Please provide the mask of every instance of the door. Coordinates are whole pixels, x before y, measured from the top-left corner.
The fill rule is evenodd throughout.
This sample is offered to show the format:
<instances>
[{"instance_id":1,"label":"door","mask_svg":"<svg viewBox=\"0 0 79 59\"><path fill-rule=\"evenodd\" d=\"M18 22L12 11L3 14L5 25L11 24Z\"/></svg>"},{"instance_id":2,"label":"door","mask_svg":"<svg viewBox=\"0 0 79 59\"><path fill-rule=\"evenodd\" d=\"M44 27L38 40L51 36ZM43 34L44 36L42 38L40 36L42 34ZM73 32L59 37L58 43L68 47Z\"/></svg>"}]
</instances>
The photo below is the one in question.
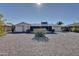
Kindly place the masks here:
<instances>
[{"instance_id":1,"label":"door","mask_svg":"<svg viewBox=\"0 0 79 59\"><path fill-rule=\"evenodd\" d=\"M22 26L16 26L15 31L18 32L23 32L23 30Z\"/></svg>"}]
</instances>

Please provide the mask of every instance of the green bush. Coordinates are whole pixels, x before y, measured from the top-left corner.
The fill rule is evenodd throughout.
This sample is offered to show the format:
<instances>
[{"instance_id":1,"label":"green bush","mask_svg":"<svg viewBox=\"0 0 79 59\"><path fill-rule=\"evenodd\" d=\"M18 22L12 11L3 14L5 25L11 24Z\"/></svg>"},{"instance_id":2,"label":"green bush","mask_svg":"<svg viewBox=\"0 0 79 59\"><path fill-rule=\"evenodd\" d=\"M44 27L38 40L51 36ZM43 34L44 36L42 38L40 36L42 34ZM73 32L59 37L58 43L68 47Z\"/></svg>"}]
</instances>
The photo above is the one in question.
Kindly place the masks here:
<instances>
[{"instance_id":1,"label":"green bush","mask_svg":"<svg viewBox=\"0 0 79 59\"><path fill-rule=\"evenodd\" d=\"M79 32L78 28L74 27L70 30L73 32Z\"/></svg>"},{"instance_id":2,"label":"green bush","mask_svg":"<svg viewBox=\"0 0 79 59\"><path fill-rule=\"evenodd\" d=\"M38 29L34 29L33 33L35 33L35 38L34 36L33 40L37 40L38 42L42 41L40 42L47 42L49 40L45 35L47 32L48 31L44 28L40 28Z\"/></svg>"},{"instance_id":3,"label":"green bush","mask_svg":"<svg viewBox=\"0 0 79 59\"><path fill-rule=\"evenodd\" d=\"M5 30L3 17L0 13L0 36L4 35L5 34Z\"/></svg>"},{"instance_id":4,"label":"green bush","mask_svg":"<svg viewBox=\"0 0 79 59\"><path fill-rule=\"evenodd\" d=\"M35 37L44 37L44 33L42 32L37 32L36 34L35 32Z\"/></svg>"},{"instance_id":5,"label":"green bush","mask_svg":"<svg viewBox=\"0 0 79 59\"><path fill-rule=\"evenodd\" d=\"M46 31L48 30L40 28L38 29L34 29L33 33L35 33L35 37L44 37L44 34L48 32Z\"/></svg>"}]
</instances>

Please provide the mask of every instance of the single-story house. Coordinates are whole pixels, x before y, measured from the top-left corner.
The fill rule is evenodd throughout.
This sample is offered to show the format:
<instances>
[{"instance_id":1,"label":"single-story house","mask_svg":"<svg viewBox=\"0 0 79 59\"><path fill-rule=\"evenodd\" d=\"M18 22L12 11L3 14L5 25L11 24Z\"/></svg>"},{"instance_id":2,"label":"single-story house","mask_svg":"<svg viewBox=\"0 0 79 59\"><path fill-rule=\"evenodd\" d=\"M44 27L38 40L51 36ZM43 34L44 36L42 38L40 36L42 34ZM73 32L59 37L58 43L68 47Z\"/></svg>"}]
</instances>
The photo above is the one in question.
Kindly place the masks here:
<instances>
[{"instance_id":1,"label":"single-story house","mask_svg":"<svg viewBox=\"0 0 79 59\"><path fill-rule=\"evenodd\" d=\"M40 28L44 28L49 31L53 30L52 29L52 25L50 24L32 24L30 28L33 32L33 29Z\"/></svg>"},{"instance_id":2,"label":"single-story house","mask_svg":"<svg viewBox=\"0 0 79 59\"><path fill-rule=\"evenodd\" d=\"M71 24L67 25L67 26L70 30L74 27L78 29L76 30L79 30L79 23L75 23Z\"/></svg>"},{"instance_id":3,"label":"single-story house","mask_svg":"<svg viewBox=\"0 0 79 59\"><path fill-rule=\"evenodd\" d=\"M23 22L22 22L20 23L19 23L15 25L15 29L14 32L25 32L30 29L30 27L31 25L27 23Z\"/></svg>"},{"instance_id":4,"label":"single-story house","mask_svg":"<svg viewBox=\"0 0 79 59\"><path fill-rule=\"evenodd\" d=\"M54 28L55 32L69 31L71 31L72 28L75 27L78 29L79 29L79 23L75 23L67 25L61 25L53 24L49 24L46 22L41 22L41 24L31 24L23 22L19 23L15 25L11 24L12 23L7 23L4 25L6 32L30 32L37 28L42 28L46 29L46 30L51 32Z\"/></svg>"},{"instance_id":5,"label":"single-story house","mask_svg":"<svg viewBox=\"0 0 79 59\"><path fill-rule=\"evenodd\" d=\"M4 28L5 26L5 30L7 33L12 32L12 28L13 24L11 23L5 23Z\"/></svg>"},{"instance_id":6,"label":"single-story house","mask_svg":"<svg viewBox=\"0 0 79 59\"><path fill-rule=\"evenodd\" d=\"M61 28L65 26L63 25L57 25L49 24L46 22L41 22L41 24L30 24L23 22L20 23L15 25L15 31L13 32L24 32L29 31L27 30L33 31L33 29L40 28L46 28L47 31L52 31L53 29L58 32L63 30Z\"/></svg>"},{"instance_id":7,"label":"single-story house","mask_svg":"<svg viewBox=\"0 0 79 59\"><path fill-rule=\"evenodd\" d=\"M79 23L74 23L66 26L73 27L74 27L74 26L78 28L79 28Z\"/></svg>"},{"instance_id":8,"label":"single-story house","mask_svg":"<svg viewBox=\"0 0 79 59\"><path fill-rule=\"evenodd\" d=\"M53 24L52 29L55 29L56 32L61 32L63 27L65 27L65 25L56 25L58 24L54 25Z\"/></svg>"}]
</instances>

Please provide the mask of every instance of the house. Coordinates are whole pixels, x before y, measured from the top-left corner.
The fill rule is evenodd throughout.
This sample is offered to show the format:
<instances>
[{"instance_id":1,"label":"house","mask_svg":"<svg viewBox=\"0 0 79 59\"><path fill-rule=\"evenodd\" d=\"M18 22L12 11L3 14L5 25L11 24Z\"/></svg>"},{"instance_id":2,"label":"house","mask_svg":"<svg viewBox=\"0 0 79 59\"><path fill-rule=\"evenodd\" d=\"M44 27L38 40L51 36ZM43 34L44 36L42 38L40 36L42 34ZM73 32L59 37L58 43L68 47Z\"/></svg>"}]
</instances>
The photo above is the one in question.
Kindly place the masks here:
<instances>
[{"instance_id":1,"label":"house","mask_svg":"<svg viewBox=\"0 0 79 59\"><path fill-rule=\"evenodd\" d=\"M67 25L67 26L70 30L70 32L73 27L77 28L78 31L79 29L79 23L75 23L71 24Z\"/></svg>"},{"instance_id":2,"label":"house","mask_svg":"<svg viewBox=\"0 0 79 59\"><path fill-rule=\"evenodd\" d=\"M43 30L43 28L47 30L49 32L53 31L54 29L56 33L57 32L61 32L63 27L66 27L64 25L60 25L54 24L56 25L52 24L48 24L47 22L42 22L39 24L31 24L23 22L19 23L14 25L10 23L6 23L5 26L6 31L9 32L20 32L18 33L23 32L25 32L23 33L34 31L32 30L39 28L37 29L42 28Z\"/></svg>"},{"instance_id":3,"label":"house","mask_svg":"<svg viewBox=\"0 0 79 59\"><path fill-rule=\"evenodd\" d=\"M43 28L50 32L53 30L55 30L57 32L61 32L62 31L62 27L64 27L64 25L59 25L49 24L46 22L41 22L41 24L30 24L23 22L20 23L15 25L15 29L14 32L27 32L29 29L29 31L33 31L35 29L40 28L44 29Z\"/></svg>"},{"instance_id":4,"label":"house","mask_svg":"<svg viewBox=\"0 0 79 59\"><path fill-rule=\"evenodd\" d=\"M63 27L65 27L65 25L59 25L55 24L57 25L52 25L52 29L55 29L56 32L61 32Z\"/></svg>"},{"instance_id":5,"label":"house","mask_svg":"<svg viewBox=\"0 0 79 59\"><path fill-rule=\"evenodd\" d=\"M67 25L70 27L76 26L75 27L79 28L79 23L74 23L72 24Z\"/></svg>"},{"instance_id":6,"label":"house","mask_svg":"<svg viewBox=\"0 0 79 59\"><path fill-rule=\"evenodd\" d=\"M20 23L19 23L15 25L15 29L14 32L25 32L30 29L30 27L31 25L27 23L23 22L22 22Z\"/></svg>"},{"instance_id":7,"label":"house","mask_svg":"<svg viewBox=\"0 0 79 59\"><path fill-rule=\"evenodd\" d=\"M52 29L52 25L47 23L48 22L41 22L41 24L31 24L30 30L31 29L33 32L33 29L39 28L43 28L49 31L53 30Z\"/></svg>"},{"instance_id":8,"label":"house","mask_svg":"<svg viewBox=\"0 0 79 59\"><path fill-rule=\"evenodd\" d=\"M5 23L4 28L5 26L5 30L7 33L12 32L12 28L13 24L11 23Z\"/></svg>"}]
</instances>

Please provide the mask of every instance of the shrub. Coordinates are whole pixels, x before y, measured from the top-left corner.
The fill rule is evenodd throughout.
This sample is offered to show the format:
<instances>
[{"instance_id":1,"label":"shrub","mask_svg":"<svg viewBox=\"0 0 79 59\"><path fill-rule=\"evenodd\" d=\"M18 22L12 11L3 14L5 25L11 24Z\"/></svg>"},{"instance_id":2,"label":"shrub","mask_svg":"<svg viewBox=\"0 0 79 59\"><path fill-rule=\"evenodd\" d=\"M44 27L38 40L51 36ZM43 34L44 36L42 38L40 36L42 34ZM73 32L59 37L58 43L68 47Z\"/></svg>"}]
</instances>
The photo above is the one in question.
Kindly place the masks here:
<instances>
[{"instance_id":1,"label":"shrub","mask_svg":"<svg viewBox=\"0 0 79 59\"><path fill-rule=\"evenodd\" d=\"M0 36L1 36L5 34L5 30L3 17L4 16L0 15Z\"/></svg>"},{"instance_id":2,"label":"shrub","mask_svg":"<svg viewBox=\"0 0 79 59\"><path fill-rule=\"evenodd\" d=\"M48 39L45 35L46 31L42 31L45 29L41 30L43 29L37 29L39 30L34 30L35 36L36 37L32 38L38 41L46 41L44 42L48 41Z\"/></svg>"},{"instance_id":3,"label":"shrub","mask_svg":"<svg viewBox=\"0 0 79 59\"><path fill-rule=\"evenodd\" d=\"M6 34L4 26L1 26L0 24L0 36L2 36Z\"/></svg>"},{"instance_id":4,"label":"shrub","mask_svg":"<svg viewBox=\"0 0 79 59\"><path fill-rule=\"evenodd\" d=\"M79 32L78 28L74 27L70 30L73 32Z\"/></svg>"},{"instance_id":5,"label":"shrub","mask_svg":"<svg viewBox=\"0 0 79 59\"><path fill-rule=\"evenodd\" d=\"M42 32L37 32L36 34L35 32L35 37L44 37L44 33Z\"/></svg>"},{"instance_id":6,"label":"shrub","mask_svg":"<svg viewBox=\"0 0 79 59\"><path fill-rule=\"evenodd\" d=\"M33 33L35 33L35 37L43 37L46 32L47 32L46 29L45 29L39 28L41 29L34 29Z\"/></svg>"}]
</instances>

